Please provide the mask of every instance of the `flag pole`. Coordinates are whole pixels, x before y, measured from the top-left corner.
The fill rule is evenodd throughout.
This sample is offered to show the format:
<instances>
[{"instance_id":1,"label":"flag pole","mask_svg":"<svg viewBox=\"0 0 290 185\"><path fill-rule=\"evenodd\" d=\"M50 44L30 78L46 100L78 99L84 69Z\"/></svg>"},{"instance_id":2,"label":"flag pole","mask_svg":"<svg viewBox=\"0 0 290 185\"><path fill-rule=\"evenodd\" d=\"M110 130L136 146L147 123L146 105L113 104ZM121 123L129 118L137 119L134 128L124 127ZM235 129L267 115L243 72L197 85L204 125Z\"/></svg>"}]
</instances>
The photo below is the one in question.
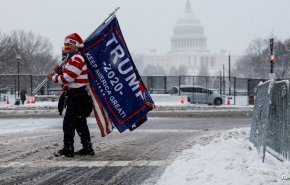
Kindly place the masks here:
<instances>
[{"instance_id":1,"label":"flag pole","mask_svg":"<svg viewBox=\"0 0 290 185\"><path fill-rule=\"evenodd\" d=\"M89 39L93 34L93 33L107 22L110 18L116 14L116 13L120 8L121 7L117 7L114 11L109 14L107 18L103 21L91 35L85 39L85 41ZM37 87L33 90L32 95L35 95L49 80L50 79L46 77ZM59 67L60 67L64 66L67 61L69 57L69 54L61 63L60 65L59 63ZM52 72L53 75L57 73L56 72L54 69Z\"/></svg>"}]
</instances>

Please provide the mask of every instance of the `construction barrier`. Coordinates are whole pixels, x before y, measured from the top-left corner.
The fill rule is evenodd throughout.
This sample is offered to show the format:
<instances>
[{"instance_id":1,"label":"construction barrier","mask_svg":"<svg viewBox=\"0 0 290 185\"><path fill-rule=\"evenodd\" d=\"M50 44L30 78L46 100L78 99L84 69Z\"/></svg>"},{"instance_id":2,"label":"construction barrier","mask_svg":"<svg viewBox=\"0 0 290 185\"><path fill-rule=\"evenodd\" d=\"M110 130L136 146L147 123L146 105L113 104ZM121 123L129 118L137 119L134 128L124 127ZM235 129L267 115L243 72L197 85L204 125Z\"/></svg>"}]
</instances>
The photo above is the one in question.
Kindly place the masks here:
<instances>
[{"instance_id":1,"label":"construction barrier","mask_svg":"<svg viewBox=\"0 0 290 185\"><path fill-rule=\"evenodd\" d=\"M290 148L290 108L289 81L280 81L274 82L274 80L272 80L262 83L258 86L254 109L251 129L250 140L258 149L258 152L262 150L263 154L263 162L265 157L266 151L272 152L271 154L280 159L280 155L281 156L289 160Z\"/></svg>"},{"instance_id":2,"label":"construction barrier","mask_svg":"<svg viewBox=\"0 0 290 185\"><path fill-rule=\"evenodd\" d=\"M9 97L7 95L6 100L6 104L10 104Z\"/></svg>"}]
</instances>

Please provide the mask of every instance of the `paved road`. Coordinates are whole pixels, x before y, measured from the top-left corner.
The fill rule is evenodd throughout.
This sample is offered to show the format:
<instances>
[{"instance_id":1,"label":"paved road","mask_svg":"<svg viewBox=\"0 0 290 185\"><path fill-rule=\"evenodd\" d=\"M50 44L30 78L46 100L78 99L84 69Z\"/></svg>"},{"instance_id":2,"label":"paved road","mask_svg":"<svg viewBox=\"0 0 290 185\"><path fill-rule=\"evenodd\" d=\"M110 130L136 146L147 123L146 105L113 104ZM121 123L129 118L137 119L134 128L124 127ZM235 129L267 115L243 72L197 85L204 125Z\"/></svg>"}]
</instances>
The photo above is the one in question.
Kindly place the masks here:
<instances>
[{"instance_id":1,"label":"paved road","mask_svg":"<svg viewBox=\"0 0 290 185\"><path fill-rule=\"evenodd\" d=\"M61 128L62 118L44 119L45 118L36 119L1 119L0 126L0 184L91 184L155 184L159 177L165 169L180 153L184 149L191 148L195 143L206 144L219 130L240 127L249 127L251 122L251 118L236 117L238 118L222 118L151 118L140 128L133 132L127 131L123 133L114 132L105 138L100 138L98 129L97 129L93 118L89 118L89 123L92 139L96 154L95 156L69 158L61 157L57 158L53 157L52 152L61 148L62 135ZM76 136L76 149L80 148L79 140Z\"/></svg>"}]
</instances>

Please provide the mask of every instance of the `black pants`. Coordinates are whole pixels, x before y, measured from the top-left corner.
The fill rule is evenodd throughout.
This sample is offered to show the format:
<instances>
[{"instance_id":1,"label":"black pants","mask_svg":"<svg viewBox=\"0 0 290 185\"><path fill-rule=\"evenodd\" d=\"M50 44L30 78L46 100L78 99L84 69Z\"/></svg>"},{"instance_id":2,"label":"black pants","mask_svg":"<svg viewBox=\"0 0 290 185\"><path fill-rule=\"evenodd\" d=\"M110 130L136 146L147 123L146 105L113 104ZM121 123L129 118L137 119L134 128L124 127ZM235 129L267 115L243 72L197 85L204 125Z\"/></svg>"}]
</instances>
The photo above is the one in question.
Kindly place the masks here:
<instances>
[{"instance_id":1,"label":"black pants","mask_svg":"<svg viewBox=\"0 0 290 185\"><path fill-rule=\"evenodd\" d=\"M85 88L78 88L80 89L69 90L67 93L66 106L66 112L64 118L63 124L64 140L64 145L73 145L74 141L75 131L76 130L81 139L82 144L85 145L91 141L90 135L87 123L86 117L81 114L81 110L83 109L82 104L84 97L88 96L86 91Z\"/></svg>"}]
</instances>

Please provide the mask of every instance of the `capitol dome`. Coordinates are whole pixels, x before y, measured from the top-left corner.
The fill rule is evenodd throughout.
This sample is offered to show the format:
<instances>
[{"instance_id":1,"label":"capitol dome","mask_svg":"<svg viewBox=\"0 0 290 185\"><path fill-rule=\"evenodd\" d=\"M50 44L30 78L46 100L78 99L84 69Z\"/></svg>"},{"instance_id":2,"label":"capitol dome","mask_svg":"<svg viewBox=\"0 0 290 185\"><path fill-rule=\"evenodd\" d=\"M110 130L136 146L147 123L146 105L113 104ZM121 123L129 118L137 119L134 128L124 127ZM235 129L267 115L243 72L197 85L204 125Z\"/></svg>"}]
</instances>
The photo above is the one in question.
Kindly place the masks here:
<instances>
[{"instance_id":1,"label":"capitol dome","mask_svg":"<svg viewBox=\"0 0 290 185\"><path fill-rule=\"evenodd\" d=\"M191 8L191 4L189 0L187 0L186 5L185 12L183 16L177 20L176 26L175 26L173 31L174 35L171 39L171 51L175 52L184 51L194 51L198 52L205 51L206 49L206 38L204 35L204 30L202 25L200 21L196 15L192 12Z\"/></svg>"}]
</instances>

